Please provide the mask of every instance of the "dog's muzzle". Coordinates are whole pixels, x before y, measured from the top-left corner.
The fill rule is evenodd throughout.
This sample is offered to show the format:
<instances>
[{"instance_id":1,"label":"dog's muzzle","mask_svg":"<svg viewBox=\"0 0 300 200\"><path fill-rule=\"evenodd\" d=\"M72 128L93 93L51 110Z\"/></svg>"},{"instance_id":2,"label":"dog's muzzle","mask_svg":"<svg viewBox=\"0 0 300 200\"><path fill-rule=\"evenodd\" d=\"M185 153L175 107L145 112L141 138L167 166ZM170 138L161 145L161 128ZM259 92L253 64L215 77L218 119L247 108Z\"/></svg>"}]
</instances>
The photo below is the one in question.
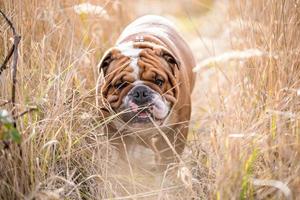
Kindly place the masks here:
<instances>
[{"instance_id":1,"label":"dog's muzzle","mask_svg":"<svg viewBox=\"0 0 300 200\"><path fill-rule=\"evenodd\" d=\"M122 107L124 112L121 116L125 122L138 123L147 123L153 120L162 122L168 115L170 110L170 106L163 96L162 96L157 92L149 87L145 85L137 85L132 88L124 98Z\"/></svg>"}]
</instances>

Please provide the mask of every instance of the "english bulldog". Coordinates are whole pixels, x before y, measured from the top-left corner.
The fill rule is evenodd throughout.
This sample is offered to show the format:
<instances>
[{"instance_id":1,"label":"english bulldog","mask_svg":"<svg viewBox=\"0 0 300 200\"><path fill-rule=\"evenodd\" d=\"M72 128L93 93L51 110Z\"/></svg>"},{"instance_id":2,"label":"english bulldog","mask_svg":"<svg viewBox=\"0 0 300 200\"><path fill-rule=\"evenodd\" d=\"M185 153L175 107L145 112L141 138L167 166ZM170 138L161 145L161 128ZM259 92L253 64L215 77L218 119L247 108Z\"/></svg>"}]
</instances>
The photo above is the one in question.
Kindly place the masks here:
<instances>
[{"instance_id":1,"label":"english bulldog","mask_svg":"<svg viewBox=\"0 0 300 200\"><path fill-rule=\"evenodd\" d=\"M195 77L191 70L195 65L195 60L192 52L187 44L177 30L174 24L165 18L158 16L149 15L138 18L128 25L121 34L114 46L105 52L99 64L99 72L103 76L104 80L101 85L102 103L107 123L106 130L111 143L117 147L125 161L130 155L143 162L149 158L145 156L149 151L153 153L153 160L157 166L164 168L171 163L175 163L180 159L180 155L183 151L186 143L188 131L188 125L191 113L191 95L195 81Z\"/></svg>"}]
</instances>

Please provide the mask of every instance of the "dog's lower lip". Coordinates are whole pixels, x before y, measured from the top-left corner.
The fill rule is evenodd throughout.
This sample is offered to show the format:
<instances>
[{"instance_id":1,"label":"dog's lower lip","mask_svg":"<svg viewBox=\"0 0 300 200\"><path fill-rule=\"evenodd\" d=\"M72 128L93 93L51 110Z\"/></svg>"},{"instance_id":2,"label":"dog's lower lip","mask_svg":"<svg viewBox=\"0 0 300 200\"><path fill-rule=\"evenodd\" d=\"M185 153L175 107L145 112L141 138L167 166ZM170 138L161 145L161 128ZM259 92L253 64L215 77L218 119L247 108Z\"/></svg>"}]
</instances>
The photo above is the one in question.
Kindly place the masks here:
<instances>
[{"instance_id":1,"label":"dog's lower lip","mask_svg":"<svg viewBox=\"0 0 300 200\"><path fill-rule=\"evenodd\" d=\"M130 105L131 115L130 113L132 121L130 122L137 123L148 123L152 121L153 120L160 123L165 119L158 118L155 116L153 112L155 104L151 103L144 105L134 106Z\"/></svg>"},{"instance_id":2,"label":"dog's lower lip","mask_svg":"<svg viewBox=\"0 0 300 200\"><path fill-rule=\"evenodd\" d=\"M147 111L143 111L137 114L139 115L136 115L140 118L148 118L149 114L150 115Z\"/></svg>"}]
</instances>

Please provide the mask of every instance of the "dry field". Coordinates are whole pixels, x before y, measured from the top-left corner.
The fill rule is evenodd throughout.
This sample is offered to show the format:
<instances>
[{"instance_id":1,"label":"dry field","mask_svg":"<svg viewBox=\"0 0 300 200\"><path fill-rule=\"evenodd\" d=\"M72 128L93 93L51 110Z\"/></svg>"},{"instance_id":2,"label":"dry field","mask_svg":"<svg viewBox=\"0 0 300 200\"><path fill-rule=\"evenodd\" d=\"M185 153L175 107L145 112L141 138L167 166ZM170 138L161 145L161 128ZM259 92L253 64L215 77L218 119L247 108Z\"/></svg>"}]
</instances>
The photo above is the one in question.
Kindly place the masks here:
<instances>
[{"instance_id":1,"label":"dry field","mask_svg":"<svg viewBox=\"0 0 300 200\"><path fill-rule=\"evenodd\" d=\"M136 1L100 0L89 0L91 6L99 6L87 11L82 10L77 6L85 1L79 0L0 0L0 8L12 21L21 39L18 52L16 96L15 111L12 111L11 95L12 79L12 60L0 76L0 141L0 167L0 199L30 199L34 200L53 199L243 199L300 199L300 0L220 0L213 2L209 0L178 0L174 1L140 0ZM112 45L124 27L131 20L148 12L165 16L176 22L193 50L198 64L195 70L197 81L193 96L193 110L188 143L183 156L183 162L179 163L178 172L152 173L129 168L117 158L117 153L109 144L102 130L103 123L98 113L97 101L101 98L96 93L98 75L96 67L104 51ZM2 63L12 44L12 35L11 30L1 15L0 24L0 63ZM7 125L5 109L9 115L15 114L18 132L9 130L14 128ZM22 137L19 144L18 131ZM12 133L11 137L4 136Z\"/></svg>"}]
</instances>

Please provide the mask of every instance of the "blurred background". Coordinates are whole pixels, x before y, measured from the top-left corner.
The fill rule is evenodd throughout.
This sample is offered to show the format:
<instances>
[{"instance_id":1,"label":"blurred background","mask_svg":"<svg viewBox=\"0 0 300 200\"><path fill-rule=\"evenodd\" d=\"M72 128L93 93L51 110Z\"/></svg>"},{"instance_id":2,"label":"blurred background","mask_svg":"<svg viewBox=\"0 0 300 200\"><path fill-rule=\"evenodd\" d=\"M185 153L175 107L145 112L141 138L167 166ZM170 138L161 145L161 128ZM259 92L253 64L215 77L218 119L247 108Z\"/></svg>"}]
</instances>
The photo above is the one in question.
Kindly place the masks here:
<instances>
[{"instance_id":1,"label":"blurred background","mask_svg":"<svg viewBox=\"0 0 300 200\"><path fill-rule=\"evenodd\" d=\"M300 63L300 46L298 40L300 36L300 0L283 1L273 0L231 1L213 0L139 0L135 1L107 0L72 1L68 0L0 0L0 8L11 20L21 38L18 54L16 101L15 108L11 104L12 86L11 59L8 66L0 76L0 199L297 199L300 191ZM190 46L197 61L195 68L197 75L197 82L192 97L192 117L188 143L177 173L159 174L125 169L103 133L103 122L100 118L96 102L100 98L96 93L98 74L96 67L104 52L112 46L125 26L140 15L155 14L164 16L176 23L180 31ZM12 31L1 16L0 23L0 63L2 63L12 44ZM12 136L6 137L11 126L4 123L2 113L6 111L5 117L12 117L12 109L15 109L18 134L22 139L16 142Z\"/></svg>"}]
</instances>

